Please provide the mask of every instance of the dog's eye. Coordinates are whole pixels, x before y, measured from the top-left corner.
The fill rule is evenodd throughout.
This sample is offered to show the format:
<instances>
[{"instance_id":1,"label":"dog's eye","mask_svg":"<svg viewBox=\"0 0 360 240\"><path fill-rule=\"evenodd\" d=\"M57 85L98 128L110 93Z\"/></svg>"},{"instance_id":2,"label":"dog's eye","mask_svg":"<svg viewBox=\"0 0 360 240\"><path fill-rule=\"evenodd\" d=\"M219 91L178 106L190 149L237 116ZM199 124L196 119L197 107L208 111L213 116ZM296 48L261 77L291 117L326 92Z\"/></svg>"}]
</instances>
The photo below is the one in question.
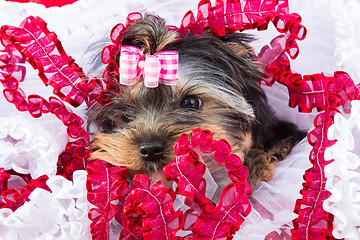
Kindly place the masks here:
<instances>
[{"instance_id":1,"label":"dog's eye","mask_svg":"<svg viewBox=\"0 0 360 240\"><path fill-rule=\"evenodd\" d=\"M126 114L122 114L121 119L122 117L122 121L125 123L128 123L132 121L131 117L129 116L131 115Z\"/></svg>"},{"instance_id":2,"label":"dog's eye","mask_svg":"<svg viewBox=\"0 0 360 240\"><path fill-rule=\"evenodd\" d=\"M115 122L109 119L105 119L107 120L104 120L102 124L102 128L104 132L108 132L111 131L117 127Z\"/></svg>"},{"instance_id":3,"label":"dog's eye","mask_svg":"<svg viewBox=\"0 0 360 240\"><path fill-rule=\"evenodd\" d=\"M195 96L186 96L182 101L180 105L181 108L187 108L196 109L200 109L200 108L202 104L202 100L199 98Z\"/></svg>"}]
</instances>

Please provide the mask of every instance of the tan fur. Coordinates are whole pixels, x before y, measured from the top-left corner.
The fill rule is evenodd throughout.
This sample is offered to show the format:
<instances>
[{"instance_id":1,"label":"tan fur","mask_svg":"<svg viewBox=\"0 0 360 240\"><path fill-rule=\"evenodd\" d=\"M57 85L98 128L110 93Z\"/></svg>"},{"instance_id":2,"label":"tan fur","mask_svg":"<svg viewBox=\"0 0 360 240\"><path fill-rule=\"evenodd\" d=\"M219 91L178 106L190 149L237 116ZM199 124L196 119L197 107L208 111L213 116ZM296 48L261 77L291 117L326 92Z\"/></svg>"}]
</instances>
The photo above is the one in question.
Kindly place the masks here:
<instances>
[{"instance_id":1,"label":"tan fur","mask_svg":"<svg viewBox=\"0 0 360 240\"><path fill-rule=\"evenodd\" d=\"M254 50L247 44L232 43L228 43L228 45L233 51L237 55L243 57L247 57L246 55L252 52Z\"/></svg>"},{"instance_id":2,"label":"tan fur","mask_svg":"<svg viewBox=\"0 0 360 240\"><path fill-rule=\"evenodd\" d=\"M96 133L92 135L93 139L90 149L94 151L90 155L89 160L100 159L108 162L114 165L119 166L125 166L130 169L135 170L139 170L142 166L142 162L137 153L139 148L132 144L128 141L126 137L119 137L124 134L117 133L109 134L100 133Z\"/></svg>"}]
</instances>

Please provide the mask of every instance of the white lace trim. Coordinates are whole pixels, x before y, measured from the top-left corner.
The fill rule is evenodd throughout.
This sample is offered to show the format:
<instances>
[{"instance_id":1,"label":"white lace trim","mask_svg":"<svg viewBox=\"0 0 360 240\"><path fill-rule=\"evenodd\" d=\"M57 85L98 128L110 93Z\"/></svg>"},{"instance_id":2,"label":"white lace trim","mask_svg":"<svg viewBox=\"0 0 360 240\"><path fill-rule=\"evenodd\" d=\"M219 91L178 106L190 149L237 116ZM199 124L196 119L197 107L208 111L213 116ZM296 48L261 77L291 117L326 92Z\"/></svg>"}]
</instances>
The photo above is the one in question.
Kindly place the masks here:
<instances>
[{"instance_id":1,"label":"white lace trim","mask_svg":"<svg viewBox=\"0 0 360 240\"><path fill-rule=\"evenodd\" d=\"M352 101L351 114L346 116L338 113L335 117L335 123L329 128L328 139L337 139L337 142L331 147L326 150L325 155L326 160L335 160L325 167L325 173L327 177L326 189L333 194L324 202L323 206L325 210L335 215L333 236L340 239L344 238L353 240L360 239L360 151L360 101Z\"/></svg>"}]
</instances>

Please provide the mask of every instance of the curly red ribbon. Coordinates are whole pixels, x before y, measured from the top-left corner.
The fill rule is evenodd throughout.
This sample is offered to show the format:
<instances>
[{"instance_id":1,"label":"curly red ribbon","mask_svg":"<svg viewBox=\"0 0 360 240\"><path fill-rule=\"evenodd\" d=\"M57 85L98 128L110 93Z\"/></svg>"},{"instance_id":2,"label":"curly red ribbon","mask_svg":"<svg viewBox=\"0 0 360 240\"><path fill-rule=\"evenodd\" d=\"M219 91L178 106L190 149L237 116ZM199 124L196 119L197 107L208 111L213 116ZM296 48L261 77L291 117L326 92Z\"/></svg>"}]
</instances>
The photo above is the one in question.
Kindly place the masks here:
<instances>
[{"instance_id":1,"label":"curly red ribbon","mask_svg":"<svg viewBox=\"0 0 360 240\"><path fill-rule=\"evenodd\" d=\"M212 139L212 133L207 130L194 129L189 142L187 134L181 135L175 145L176 159L164 167L164 173L167 180L173 180L178 184L175 193L172 189L165 187L160 181L150 187L150 181L148 177L141 175L136 175L132 182L132 188L128 188L126 167L116 167L102 161L96 160L88 164L88 179L87 184L89 201L98 208L90 209L89 216L93 222L91 226L93 239L106 239L106 230L110 221L114 216L124 228L121 233L121 239L191 239L217 239L225 237L231 239L251 210L251 206L247 196L252 192L247 180L248 170L246 166L242 166L240 158L231 153L231 146L224 140L216 141ZM231 182L222 191L218 206L205 196L206 186L206 181L203 177L206 168L199 158L198 154L193 151L198 148L205 153L213 153L216 160L227 169ZM173 206L176 196L185 196L185 204L192 208L184 213L180 211L175 211ZM190 232L186 237L175 236L179 229ZM116 199L118 204L113 204Z\"/></svg>"},{"instance_id":2,"label":"curly red ribbon","mask_svg":"<svg viewBox=\"0 0 360 240\"><path fill-rule=\"evenodd\" d=\"M20 2L18 3L30 2L44 5L46 8L53 7L61 7L78 1L76 0L7 0L5 1L14 2Z\"/></svg>"}]
</instances>

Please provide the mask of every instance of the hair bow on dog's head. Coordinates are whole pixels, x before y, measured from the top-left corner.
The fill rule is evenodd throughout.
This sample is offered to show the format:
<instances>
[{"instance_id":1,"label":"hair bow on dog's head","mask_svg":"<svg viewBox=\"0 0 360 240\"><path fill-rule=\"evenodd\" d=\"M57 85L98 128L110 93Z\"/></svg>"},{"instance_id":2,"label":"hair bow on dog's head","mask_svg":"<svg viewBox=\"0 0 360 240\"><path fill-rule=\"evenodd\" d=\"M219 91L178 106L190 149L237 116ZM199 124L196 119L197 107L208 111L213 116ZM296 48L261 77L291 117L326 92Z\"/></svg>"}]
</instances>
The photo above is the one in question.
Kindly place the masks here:
<instances>
[{"instance_id":1,"label":"hair bow on dog's head","mask_svg":"<svg viewBox=\"0 0 360 240\"><path fill-rule=\"evenodd\" d=\"M178 79L178 53L175 51L166 51L158 52L152 55L148 55L143 53L141 49L134 46L129 46L125 45L121 47L120 62L120 66L119 70L120 74L120 83L126 85L134 85L142 76L144 79L144 86L152 88L157 87L160 82L167 85L174 85L176 80Z\"/></svg>"}]
</instances>

